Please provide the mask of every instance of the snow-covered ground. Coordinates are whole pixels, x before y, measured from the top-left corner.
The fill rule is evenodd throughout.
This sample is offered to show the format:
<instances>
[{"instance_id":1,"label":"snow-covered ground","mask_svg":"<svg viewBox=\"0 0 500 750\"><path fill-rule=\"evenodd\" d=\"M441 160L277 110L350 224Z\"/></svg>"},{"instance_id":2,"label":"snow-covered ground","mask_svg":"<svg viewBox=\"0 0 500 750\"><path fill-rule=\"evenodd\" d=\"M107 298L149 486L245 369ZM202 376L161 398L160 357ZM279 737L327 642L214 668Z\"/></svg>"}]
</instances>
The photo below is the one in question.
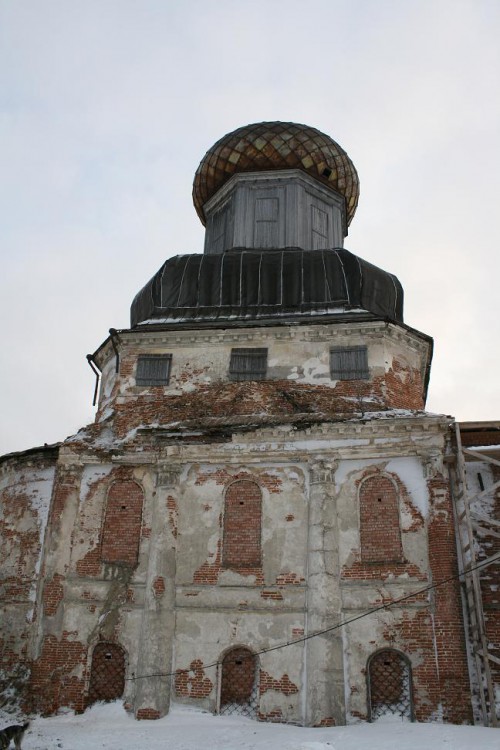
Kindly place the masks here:
<instances>
[{"instance_id":1,"label":"snow-covered ground","mask_svg":"<svg viewBox=\"0 0 500 750\"><path fill-rule=\"evenodd\" d=\"M361 723L347 727L313 729L255 722L245 718L216 716L191 709L173 707L169 715L157 721L137 721L125 713L120 703L96 705L82 715L68 714L50 718L38 718L33 720L23 742L23 750L123 750L128 747L137 750L470 750L475 747L484 750L500 750L500 729L436 724L410 724L395 720L381 720L373 724Z\"/></svg>"}]
</instances>

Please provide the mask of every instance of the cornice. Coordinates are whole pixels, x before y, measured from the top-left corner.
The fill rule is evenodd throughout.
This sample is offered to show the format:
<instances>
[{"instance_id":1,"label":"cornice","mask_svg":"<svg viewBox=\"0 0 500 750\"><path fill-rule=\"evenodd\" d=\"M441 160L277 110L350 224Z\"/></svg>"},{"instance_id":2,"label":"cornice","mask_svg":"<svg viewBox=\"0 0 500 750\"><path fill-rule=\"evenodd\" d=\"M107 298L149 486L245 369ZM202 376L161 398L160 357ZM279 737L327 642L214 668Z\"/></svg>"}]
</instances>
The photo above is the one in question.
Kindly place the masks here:
<instances>
[{"instance_id":1,"label":"cornice","mask_svg":"<svg viewBox=\"0 0 500 750\"><path fill-rule=\"evenodd\" d=\"M235 343L253 342L292 341L325 342L338 341L339 337L360 336L382 340L386 338L409 345L421 353L428 353L430 340L423 334L396 323L375 320L371 322L353 320L349 322L331 322L327 324L315 323L311 324L301 323L301 325L233 328L224 329L152 330L145 327L138 329L124 329L118 332L120 348L123 354L128 348L140 348L146 351L157 346L174 347L190 347L194 345L204 346L208 344L231 345ZM107 359L115 356L109 337L94 354L97 362L102 368Z\"/></svg>"}]
</instances>

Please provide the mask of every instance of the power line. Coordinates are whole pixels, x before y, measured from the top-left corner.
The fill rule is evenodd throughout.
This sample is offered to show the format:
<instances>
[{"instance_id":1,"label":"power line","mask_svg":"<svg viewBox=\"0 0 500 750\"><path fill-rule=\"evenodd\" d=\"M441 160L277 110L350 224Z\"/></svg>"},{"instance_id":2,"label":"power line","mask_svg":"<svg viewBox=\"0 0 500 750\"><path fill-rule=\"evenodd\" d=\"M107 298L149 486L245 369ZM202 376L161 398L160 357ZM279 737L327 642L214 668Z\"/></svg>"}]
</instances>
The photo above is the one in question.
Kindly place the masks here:
<instances>
[{"instance_id":1,"label":"power line","mask_svg":"<svg viewBox=\"0 0 500 750\"><path fill-rule=\"evenodd\" d=\"M406 595L380 605L348 619L339 622L331 626L283 643L256 651L247 657L240 655L238 659L251 658L278 650L304 642L316 637L327 634L380 611L386 610L409 599L416 597L422 594L440 587L455 580L460 580L461 577L481 568L486 567L500 560L500 553L494 557L447 578L425 587ZM165 678L192 671L190 667L183 669L177 669L173 672L157 673L136 676L125 678L128 681L133 681L155 677ZM204 670L217 666L221 662L217 661L203 665Z\"/></svg>"}]
</instances>

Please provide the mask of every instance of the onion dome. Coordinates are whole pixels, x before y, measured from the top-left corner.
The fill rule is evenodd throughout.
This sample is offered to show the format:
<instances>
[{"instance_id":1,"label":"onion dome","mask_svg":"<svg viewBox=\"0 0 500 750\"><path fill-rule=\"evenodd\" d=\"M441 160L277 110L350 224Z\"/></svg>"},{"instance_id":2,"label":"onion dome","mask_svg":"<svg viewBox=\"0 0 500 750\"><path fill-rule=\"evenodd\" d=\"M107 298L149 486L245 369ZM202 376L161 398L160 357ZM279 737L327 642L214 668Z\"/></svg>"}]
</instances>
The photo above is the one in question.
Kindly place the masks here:
<instances>
[{"instance_id":1,"label":"onion dome","mask_svg":"<svg viewBox=\"0 0 500 750\"><path fill-rule=\"evenodd\" d=\"M350 224L356 210L359 196L359 180L355 167L347 154L332 138L316 129L305 125L278 121L252 124L241 127L226 135L210 148L200 163L195 175L193 187L193 201L197 212L204 226L206 221L203 206L234 174L277 170L298 169L306 172L344 197L346 204L347 223Z\"/></svg>"}]
</instances>

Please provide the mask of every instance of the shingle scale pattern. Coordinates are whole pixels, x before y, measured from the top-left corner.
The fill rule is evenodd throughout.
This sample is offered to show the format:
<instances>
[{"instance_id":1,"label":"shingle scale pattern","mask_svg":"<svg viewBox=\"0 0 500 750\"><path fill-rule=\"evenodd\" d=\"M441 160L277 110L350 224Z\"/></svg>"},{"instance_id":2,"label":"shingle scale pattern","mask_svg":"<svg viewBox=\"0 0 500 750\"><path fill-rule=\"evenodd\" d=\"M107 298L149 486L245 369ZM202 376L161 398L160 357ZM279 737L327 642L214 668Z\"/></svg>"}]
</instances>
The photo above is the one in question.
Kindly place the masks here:
<instances>
[{"instance_id":1,"label":"shingle scale pattern","mask_svg":"<svg viewBox=\"0 0 500 750\"><path fill-rule=\"evenodd\" d=\"M200 163L195 175L193 187L193 202L201 221L205 225L204 205L235 173L290 169L301 169L335 190L345 197L348 223L352 220L358 203L359 193L359 180L355 167L347 154L333 139L310 126L286 122L263 122L244 126L226 135L210 148Z\"/></svg>"}]
</instances>

